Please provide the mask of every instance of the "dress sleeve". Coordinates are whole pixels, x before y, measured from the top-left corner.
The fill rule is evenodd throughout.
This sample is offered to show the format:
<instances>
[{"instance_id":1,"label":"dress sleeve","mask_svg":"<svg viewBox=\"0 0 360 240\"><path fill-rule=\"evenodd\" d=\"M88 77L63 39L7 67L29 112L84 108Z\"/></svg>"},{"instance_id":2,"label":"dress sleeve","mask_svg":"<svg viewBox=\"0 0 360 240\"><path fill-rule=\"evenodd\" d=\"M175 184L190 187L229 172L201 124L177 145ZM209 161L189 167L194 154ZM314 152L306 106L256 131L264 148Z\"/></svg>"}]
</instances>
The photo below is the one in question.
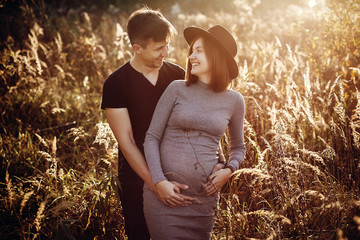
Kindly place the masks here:
<instances>
[{"instance_id":1,"label":"dress sleeve","mask_svg":"<svg viewBox=\"0 0 360 240\"><path fill-rule=\"evenodd\" d=\"M145 158L147 162L154 185L161 181L166 180L166 178L164 174L161 166L160 151L160 143L164 132L176 101L177 96L176 91L176 81L170 84L166 89L160 98L156 107L148 130L145 137L144 148Z\"/></svg>"},{"instance_id":2,"label":"dress sleeve","mask_svg":"<svg viewBox=\"0 0 360 240\"><path fill-rule=\"evenodd\" d=\"M238 94L238 98L234 107L233 113L228 126L229 132L230 148L229 161L227 165L231 167L234 171L235 170L239 169L240 164L244 158L246 153L246 147L244 141L244 123L245 109L245 105L244 100L241 94Z\"/></svg>"}]
</instances>

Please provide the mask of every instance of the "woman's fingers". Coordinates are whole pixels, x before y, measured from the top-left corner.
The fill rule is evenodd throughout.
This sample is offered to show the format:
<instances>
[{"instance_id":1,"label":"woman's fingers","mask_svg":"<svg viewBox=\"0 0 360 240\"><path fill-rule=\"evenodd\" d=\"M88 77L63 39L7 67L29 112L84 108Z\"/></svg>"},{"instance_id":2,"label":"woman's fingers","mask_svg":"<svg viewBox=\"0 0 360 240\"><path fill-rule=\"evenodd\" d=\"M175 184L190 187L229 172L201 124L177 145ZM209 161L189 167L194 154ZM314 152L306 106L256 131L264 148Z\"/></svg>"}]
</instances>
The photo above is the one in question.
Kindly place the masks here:
<instances>
[{"instance_id":1,"label":"woman's fingers","mask_svg":"<svg viewBox=\"0 0 360 240\"><path fill-rule=\"evenodd\" d=\"M205 196L209 196L214 194L218 192L219 190L219 188L212 182L206 182L208 183L204 184L203 189L203 193Z\"/></svg>"}]
</instances>

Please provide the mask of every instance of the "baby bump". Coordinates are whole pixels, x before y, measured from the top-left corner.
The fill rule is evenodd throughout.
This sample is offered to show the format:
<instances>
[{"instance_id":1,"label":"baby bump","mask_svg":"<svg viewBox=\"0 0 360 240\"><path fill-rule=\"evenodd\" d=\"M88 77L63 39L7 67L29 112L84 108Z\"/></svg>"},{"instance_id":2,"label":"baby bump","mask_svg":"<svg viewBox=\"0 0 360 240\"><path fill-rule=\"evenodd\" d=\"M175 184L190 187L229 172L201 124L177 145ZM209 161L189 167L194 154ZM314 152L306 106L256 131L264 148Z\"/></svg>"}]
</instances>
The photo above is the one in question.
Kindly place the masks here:
<instances>
[{"instance_id":1,"label":"baby bump","mask_svg":"<svg viewBox=\"0 0 360 240\"><path fill-rule=\"evenodd\" d=\"M215 154L211 154L212 151L198 145L190 145L185 142L183 143L171 141L163 141L160 148L162 168L164 173L168 180L177 182L189 185L189 190L182 193L189 195L201 195L202 187L203 183L205 183L214 166L217 162L217 158Z\"/></svg>"}]
</instances>

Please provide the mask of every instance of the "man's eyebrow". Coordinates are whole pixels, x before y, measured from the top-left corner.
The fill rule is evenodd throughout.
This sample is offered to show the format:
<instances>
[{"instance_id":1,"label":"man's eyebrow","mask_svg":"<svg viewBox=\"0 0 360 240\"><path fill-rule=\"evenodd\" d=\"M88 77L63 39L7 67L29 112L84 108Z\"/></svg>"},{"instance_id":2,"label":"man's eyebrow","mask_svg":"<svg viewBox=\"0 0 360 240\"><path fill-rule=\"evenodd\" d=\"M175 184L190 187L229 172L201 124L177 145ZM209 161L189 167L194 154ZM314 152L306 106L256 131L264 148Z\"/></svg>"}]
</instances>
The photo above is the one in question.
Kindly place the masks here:
<instances>
[{"instance_id":1,"label":"man's eyebrow","mask_svg":"<svg viewBox=\"0 0 360 240\"><path fill-rule=\"evenodd\" d=\"M170 44L165 44L161 46L160 46L157 48L156 49L158 50L163 48L168 45Z\"/></svg>"}]
</instances>

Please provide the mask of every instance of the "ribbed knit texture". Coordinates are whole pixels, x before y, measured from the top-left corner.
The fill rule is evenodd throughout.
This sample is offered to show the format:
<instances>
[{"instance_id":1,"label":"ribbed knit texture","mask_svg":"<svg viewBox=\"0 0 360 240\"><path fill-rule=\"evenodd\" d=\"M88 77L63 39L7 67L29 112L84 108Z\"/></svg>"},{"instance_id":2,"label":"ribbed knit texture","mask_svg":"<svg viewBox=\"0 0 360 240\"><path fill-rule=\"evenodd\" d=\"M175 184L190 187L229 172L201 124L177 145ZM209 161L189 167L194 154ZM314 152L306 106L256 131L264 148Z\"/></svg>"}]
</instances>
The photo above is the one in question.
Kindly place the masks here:
<instances>
[{"instance_id":1,"label":"ribbed knit texture","mask_svg":"<svg viewBox=\"0 0 360 240\"><path fill-rule=\"evenodd\" d=\"M154 184L164 180L175 181L189 185L189 189L182 191L183 194L197 198L197 202L188 207L182 207L174 209L166 207L157 198L145 185L144 190L144 209L147 222L153 239L177 239L176 236L181 236L185 239L207 239L213 226L213 218L216 208L217 196L206 197L202 196L202 186L207 180L214 166L217 162L217 151L219 143L227 127L229 131L230 145L229 165L234 169L238 168L245 155L245 147L243 135L243 128L245 108L243 97L238 92L231 90L218 93L213 92L207 85L199 81L189 86L185 86L185 81L179 80L170 84L161 97L155 110L144 144L145 155Z\"/></svg>"}]
</instances>

